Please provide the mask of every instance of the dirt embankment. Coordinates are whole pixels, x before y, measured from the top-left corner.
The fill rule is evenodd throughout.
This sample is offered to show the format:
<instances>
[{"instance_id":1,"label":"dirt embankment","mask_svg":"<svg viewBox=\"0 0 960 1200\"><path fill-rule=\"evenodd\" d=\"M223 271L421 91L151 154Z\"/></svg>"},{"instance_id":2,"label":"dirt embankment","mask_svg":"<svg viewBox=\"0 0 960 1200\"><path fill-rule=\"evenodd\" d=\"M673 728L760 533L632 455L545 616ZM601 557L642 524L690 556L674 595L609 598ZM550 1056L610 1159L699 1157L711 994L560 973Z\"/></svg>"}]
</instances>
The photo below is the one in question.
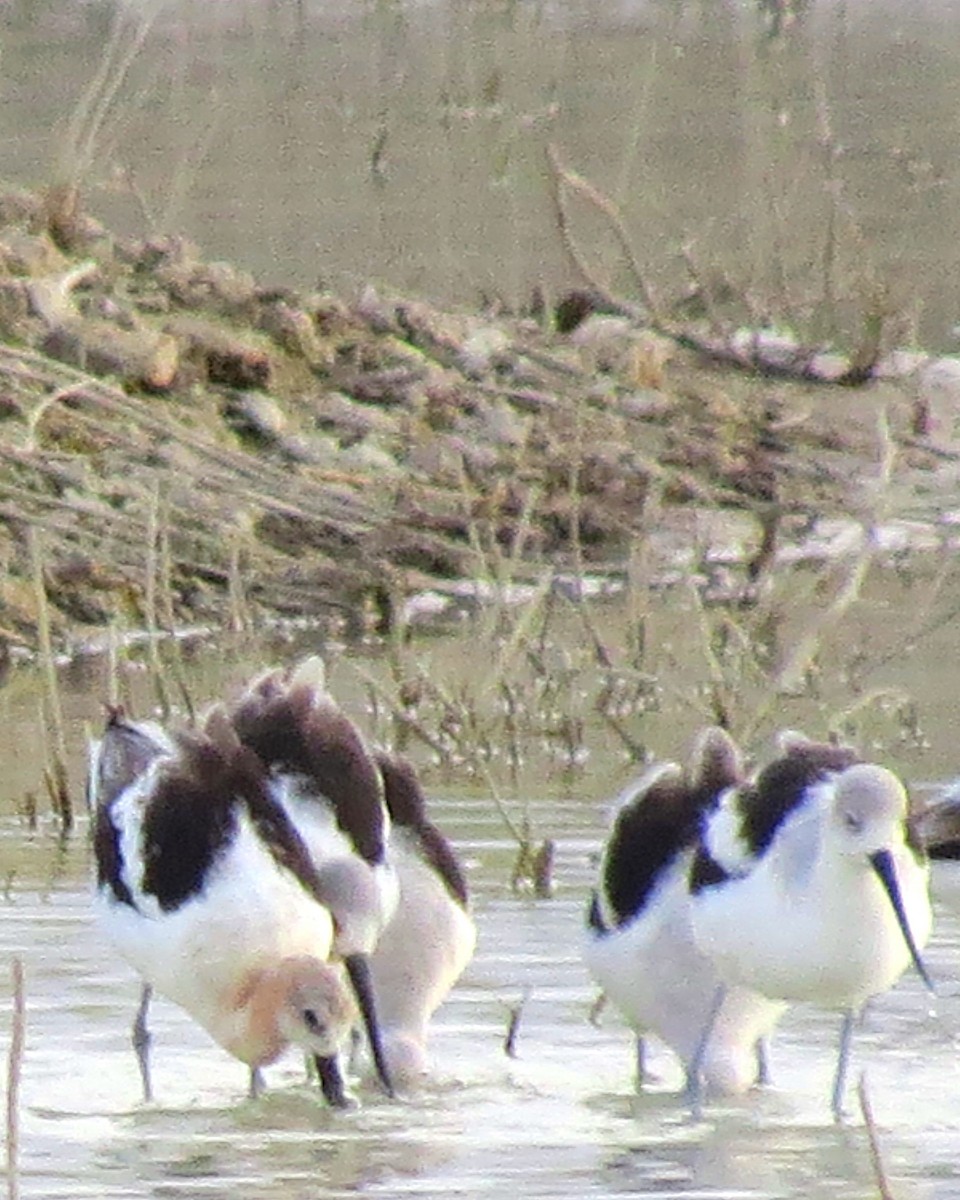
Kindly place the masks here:
<instances>
[{"instance_id":1,"label":"dirt embankment","mask_svg":"<svg viewBox=\"0 0 960 1200\"><path fill-rule=\"evenodd\" d=\"M533 575L548 565L597 567L621 561L633 542L689 506L738 508L756 514L757 538L745 548L747 574L763 571L785 520L847 507L850 485L877 455L876 394L780 382L721 368L622 317L587 314L569 303L526 314L447 314L416 301L366 292L354 299L266 288L226 263L209 262L182 237L119 240L78 209L75 196L0 195L0 636L33 646L37 636L36 585L41 571L57 635L108 623L253 622L271 615L316 616L332 610L386 621L408 593L498 571L506 560ZM910 436L917 398L902 388L893 395L893 426L919 475L939 469L951 456Z\"/></svg>"}]
</instances>

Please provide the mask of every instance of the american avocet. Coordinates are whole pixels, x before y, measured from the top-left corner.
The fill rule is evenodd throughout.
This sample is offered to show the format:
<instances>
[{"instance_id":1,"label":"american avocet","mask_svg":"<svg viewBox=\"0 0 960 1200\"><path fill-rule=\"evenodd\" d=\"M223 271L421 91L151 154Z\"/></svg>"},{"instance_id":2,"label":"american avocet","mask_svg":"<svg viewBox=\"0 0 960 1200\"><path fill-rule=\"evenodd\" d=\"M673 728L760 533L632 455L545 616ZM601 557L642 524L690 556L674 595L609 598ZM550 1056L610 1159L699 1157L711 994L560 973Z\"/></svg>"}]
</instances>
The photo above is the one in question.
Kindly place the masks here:
<instances>
[{"instance_id":1,"label":"american avocet","mask_svg":"<svg viewBox=\"0 0 960 1200\"><path fill-rule=\"evenodd\" d=\"M334 918L334 949L346 968L362 1012L377 1073L389 1094L392 1086L380 1035L369 959L397 906L399 890L396 873L387 857L389 822L380 767L359 730L327 693L322 659L310 657L293 669L267 671L252 682L228 711L231 723L242 743L252 749L267 767L271 793L301 835L321 884L321 893Z\"/></svg>"},{"instance_id":2,"label":"american avocet","mask_svg":"<svg viewBox=\"0 0 960 1200\"><path fill-rule=\"evenodd\" d=\"M91 760L90 794L95 806L95 845L98 914L107 936L147 984L134 1032L146 1096L151 1097L145 1017L151 987L181 1006L224 1048L251 1068L251 1092L257 1091L260 1068L274 1061L291 1042L323 1060L335 1060L356 1018L356 1007L340 965L327 961L333 946L333 918L319 897L321 883L298 833L269 792L263 764L238 742L221 714L212 713L205 732L172 736L156 726L134 726L114 712Z\"/></svg>"},{"instance_id":3,"label":"american avocet","mask_svg":"<svg viewBox=\"0 0 960 1200\"><path fill-rule=\"evenodd\" d=\"M658 764L625 790L602 859L599 885L588 914L584 959L595 981L638 1034L638 1075L643 1082L643 1034L652 1032L673 1050L689 1072L720 981L709 959L697 949L690 920L687 878L701 825L723 790L743 781L739 750L724 731L713 727L700 736L687 771L674 763ZM785 1007L742 988L729 989L717 1015L715 1032L698 1065L711 1089L733 1094L766 1077L762 1041Z\"/></svg>"},{"instance_id":4,"label":"american avocet","mask_svg":"<svg viewBox=\"0 0 960 1200\"><path fill-rule=\"evenodd\" d=\"M760 771L753 783L729 790L708 819L690 874L692 924L699 948L710 957L724 985L747 986L773 999L792 1002L807 1001L844 1012L832 1099L833 1116L840 1118L854 1018L869 999L889 989L912 961L929 987L930 983L918 951L930 936L931 916L926 859L909 831L907 794L897 775L879 765L862 762L849 749L813 743L796 735L784 735L781 756ZM714 1033L708 1020L701 1049L707 1051Z\"/></svg>"},{"instance_id":5,"label":"american avocet","mask_svg":"<svg viewBox=\"0 0 960 1200\"><path fill-rule=\"evenodd\" d=\"M416 1083L427 1072L427 1044L430 1019L460 977L472 957L476 941L476 927L470 914L465 876L448 840L428 816L424 794L412 765L405 758L381 753L378 757L390 818L389 857L397 871L400 895L397 909L379 940L371 959L374 988L389 1069L394 1081L405 1086Z\"/></svg>"},{"instance_id":6,"label":"american avocet","mask_svg":"<svg viewBox=\"0 0 960 1200\"><path fill-rule=\"evenodd\" d=\"M933 795L912 814L911 823L917 837L931 859L951 861L960 859L960 782L954 780Z\"/></svg>"}]
</instances>

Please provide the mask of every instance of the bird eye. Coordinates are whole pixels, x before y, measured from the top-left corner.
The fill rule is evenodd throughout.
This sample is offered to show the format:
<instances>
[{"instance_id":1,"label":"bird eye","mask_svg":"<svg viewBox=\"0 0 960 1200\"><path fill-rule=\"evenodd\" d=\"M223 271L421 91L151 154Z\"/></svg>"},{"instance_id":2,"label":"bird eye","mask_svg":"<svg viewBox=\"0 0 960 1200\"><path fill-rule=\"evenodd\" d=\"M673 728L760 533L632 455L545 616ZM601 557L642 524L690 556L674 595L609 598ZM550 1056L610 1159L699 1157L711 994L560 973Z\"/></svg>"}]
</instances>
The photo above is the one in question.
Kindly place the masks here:
<instances>
[{"instance_id":1,"label":"bird eye","mask_svg":"<svg viewBox=\"0 0 960 1200\"><path fill-rule=\"evenodd\" d=\"M302 1015L304 1022L311 1033L318 1034L323 1033L323 1026L315 1010L311 1008L303 1009Z\"/></svg>"},{"instance_id":2,"label":"bird eye","mask_svg":"<svg viewBox=\"0 0 960 1200\"><path fill-rule=\"evenodd\" d=\"M864 825L863 820L860 816L853 813L846 812L843 818L846 829L853 833L858 833L862 831Z\"/></svg>"}]
</instances>

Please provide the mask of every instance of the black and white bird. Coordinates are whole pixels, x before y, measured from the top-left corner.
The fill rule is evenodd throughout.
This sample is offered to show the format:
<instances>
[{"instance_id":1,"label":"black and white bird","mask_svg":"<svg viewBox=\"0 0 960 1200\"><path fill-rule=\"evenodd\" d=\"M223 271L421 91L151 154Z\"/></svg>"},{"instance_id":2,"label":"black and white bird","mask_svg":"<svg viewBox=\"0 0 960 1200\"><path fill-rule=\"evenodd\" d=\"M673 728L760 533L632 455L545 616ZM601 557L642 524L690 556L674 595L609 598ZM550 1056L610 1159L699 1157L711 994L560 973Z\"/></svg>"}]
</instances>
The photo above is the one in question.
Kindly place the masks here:
<instances>
[{"instance_id":1,"label":"black and white bird","mask_svg":"<svg viewBox=\"0 0 960 1200\"><path fill-rule=\"evenodd\" d=\"M843 1020L832 1097L833 1116L841 1116L854 1020L867 1001L891 988L911 963L931 987L920 953L931 931L928 863L912 826L907 793L899 777L882 766L860 761L851 749L811 742L794 733L781 736L780 754L751 781L729 788L706 820L690 873L690 910L697 949L710 960L721 982L714 1008L721 1014L731 988L749 988L777 1002L809 1002L843 1012ZM700 1063L709 1061L720 1018L710 1017L701 1043Z\"/></svg>"},{"instance_id":2,"label":"black and white bird","mask_svg":"<svg viewBox=\"0 0 960 1200\"><path fill-rule=\"evenodd\" d=\"M387 856L390 824L380 766L362 734L327 692L322 659L312 656L291 669L268 671L255 678L227 709L228 720L242 744L252 750L267 769L267 790L303 841L334 924L333 949L337 958L344 963L360 1007L377 1072L388 1094L394 1090L381 1038L370 958L397 909L399 894L398 874ZM336 1077L323 1080L325 1091L335 1092L338 1083ZM319 1060L326 1071L333 1070L333 1062Z\"/></svg>"},{"instance_id":3,"label":"black and white bird","mask_svg":"<svg viewBox=\"0 0 960 1200\"><path fill-rule=\"evenodd\" d=\"M762 1043L786 1006L740 986L727 989L718 1009L709 1043L697 1057L703 1033L709 1018L720 981L710 957L698 948L691 923L689 875L701 831L724 792L743 783L744 775L739 749L722 729L712 727L700 735L687 770L672 761L656 765L625 789L619 799L613 828L602 855L599 883L588 912L584 957L592 977L638 1036L638 1080L643 1083L643 1036L652 1033L673 1050L685 1069L688 1090L695 1090L689 1070L701 1071L709 1090L723 1093L739 1093L767 1076Z\"/></svg>"},{"instance_id":4,"label":"black and white bird","mask_svg":"<svg viewBox=\"0 0 960 1200\"><path fill-rule=\"evenodd\" d=\"M251 1068L251 1091L257 1090L260 1068L274 1062L288 1045L297 1045L323 1062L335 1062L357 1018L357 1008L342 966L334 957L335 923L319 874L299 833L273 794L262 762L239 742L221 712L214 710L201 732L172 735L153 723L133 724L115 710L91 753L88 791L94 810L94 842L97 877L96 906L101 927L123 957L138 971L146 986L133 1033L147 1099L151 1097L146 1010L152 988L179 1005L225 1049Z\"/></svg>"},{"instance_id":5,"label":"black and white bird","mask_svg":"<svg viewBox=\"0 0 960 1200\"><path fill-rule=\"evenodd\" d=\"M392 1079L399 1086L410 1087L423 1079L429 1072L428 1043L430 1020L469 964L476 945L476 927L471 915L466 877L450 843L427 813L427 802L413 766L403 757L381 753L378 757L391 824L388 852L399 882L399 902L371 957L372 977L387 1064Z\"/></svg>"}]
</instances>

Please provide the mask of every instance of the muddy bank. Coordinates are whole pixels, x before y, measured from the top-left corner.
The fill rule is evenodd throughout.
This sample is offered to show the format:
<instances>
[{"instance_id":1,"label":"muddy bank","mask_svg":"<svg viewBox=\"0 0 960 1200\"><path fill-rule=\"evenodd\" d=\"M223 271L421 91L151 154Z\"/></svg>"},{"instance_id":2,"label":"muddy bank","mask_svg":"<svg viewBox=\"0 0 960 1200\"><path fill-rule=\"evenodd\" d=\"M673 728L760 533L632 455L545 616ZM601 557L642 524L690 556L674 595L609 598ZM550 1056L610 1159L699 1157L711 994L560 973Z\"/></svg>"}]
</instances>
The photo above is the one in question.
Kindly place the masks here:
<instances>
[{"instance_id":1,"label":"muddy bank","mask_svg":"<svg viewBox=\"0 0 960 1200\"><path fill-rule=\"evenodd\" d=\"M884 472L885 512L936 522L944 480L956 477L952 384L914 371L858 389L769 377L722 365L623 316L569 310L536 297L527 313L443 314L423 302L366 291L355 297L271 289L177 237L122 240L83 214L74 193L0 195L0 633L15 644L36 645L38 579L42 579L58 640L107 625L247 624L282 615L389 624L405 596L467 578L539 579L545 570L607 569L640 543L674 549L694 537L697 514L737 513L737 559L747 583L769 568L778 549L818 517L862 513L877 501L869 483L893 445L896 468Z\"/></svg>"}]
</instances>

